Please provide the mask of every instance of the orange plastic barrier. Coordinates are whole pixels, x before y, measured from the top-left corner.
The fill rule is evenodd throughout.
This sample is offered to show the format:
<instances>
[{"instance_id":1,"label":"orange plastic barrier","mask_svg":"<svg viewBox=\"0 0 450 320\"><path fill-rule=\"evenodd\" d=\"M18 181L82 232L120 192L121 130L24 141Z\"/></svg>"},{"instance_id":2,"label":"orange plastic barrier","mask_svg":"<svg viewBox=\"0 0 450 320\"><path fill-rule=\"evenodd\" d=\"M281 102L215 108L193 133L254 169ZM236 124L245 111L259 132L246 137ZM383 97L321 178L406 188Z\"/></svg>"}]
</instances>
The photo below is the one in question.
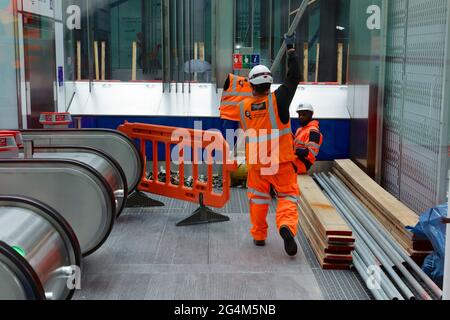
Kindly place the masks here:
<instances>
[{"instance_id":1,"label":"orange plastic barrier","mask_svg":"<svg viewBox=\"0 0 450 320\"><path fill-rule=\"evenodd\" d=\"M230 149L228 144L221 133L189 129L126 122L117 129L132 139L139 141L141 154L144 160L144 174L138 187L139 191L151 193L185 201L200 203L201 207L202 205L218 208L222 208L227 204L230 198L230 173L237 169L236 162L229 159ZM222 154L220 164L222 166L223 184L222 193L216 193L213 189L213 154L218 151ZM192 157L191 161L193 168L193 184L192 188L186 187L184 182L186 161L184 158L184 149L190 148ZM159 163L158 150L158 145L161 143L165 145L166 182L158 182L158 167ZM179 154L178 164L180 180L179 185L172 184L170 174L174 164L171 158L172 150L172 146L178 146ZM153 181L147 177L147 148L151 144L153 159ZM207 183L199 181L199 165L207 165ZM184 137L174 141L172 136L180 130L185 133ZM207 158L204 162L198 158L199 149L207 154ZM213 146L221 146L222 150L215 150ZM207 139L204 138L206 133Z\"/></svg>"}]
</instances>

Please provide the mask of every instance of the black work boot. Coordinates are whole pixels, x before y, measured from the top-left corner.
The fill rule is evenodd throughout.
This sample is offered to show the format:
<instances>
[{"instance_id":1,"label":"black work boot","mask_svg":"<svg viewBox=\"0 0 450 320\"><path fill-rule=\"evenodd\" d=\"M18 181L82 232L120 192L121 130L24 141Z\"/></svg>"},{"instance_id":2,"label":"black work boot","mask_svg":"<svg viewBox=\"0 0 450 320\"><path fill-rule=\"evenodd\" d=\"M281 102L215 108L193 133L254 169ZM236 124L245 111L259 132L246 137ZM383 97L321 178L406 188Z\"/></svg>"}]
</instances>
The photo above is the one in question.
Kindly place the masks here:
<instances>
[{"instance_id":1,"label":"black work boot","mask_svg":"<svg viewBox=\"0 0 450 320\"><path fill-rule=\"evenodd\" d=\"M287 226L282 226L280 229L280 234L284 241L285 246L285 250L288 255L292 257L297 255L298 249L297 244L294 237L294 236L291 231Z\"/></svg>"},{"instance_id":2,"label":"black work boot","mask_svg":"<svg viewBox=\"0 0 450 320\"><path fill-rule=\"evenodd\" d=\"M262 247L264 247L266 244L265 240L254 240L254 242L255 246Z\"/></svg>"}]
</instances>

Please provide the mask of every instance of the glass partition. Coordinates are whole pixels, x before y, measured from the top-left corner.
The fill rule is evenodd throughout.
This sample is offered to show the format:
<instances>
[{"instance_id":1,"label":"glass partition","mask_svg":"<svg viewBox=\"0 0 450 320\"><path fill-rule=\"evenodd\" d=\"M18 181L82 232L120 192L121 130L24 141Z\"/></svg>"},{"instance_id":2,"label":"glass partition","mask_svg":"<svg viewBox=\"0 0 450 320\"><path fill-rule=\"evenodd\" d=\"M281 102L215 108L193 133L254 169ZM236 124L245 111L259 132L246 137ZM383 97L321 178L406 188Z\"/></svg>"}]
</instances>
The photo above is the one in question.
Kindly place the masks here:
<instances>
[{"instance_id":1,"label":"glass partition","mask_svg":"<svg viewBox=\"0 0 450 320\"><path fill-rule=\"evenodd\" d=\"M302 78L304 82L337 82L343 85L347 80L346 58L348 51L348 17L349 13L348 0L327 1L323 0L311 1L297 29L297 53L302 60L301 67ZM283 36L288 30L296 15L303 0L235 0L235 24L234 53L245 55L255 54L260 56L260 63L270 67L283 43ZM283 64L274 74L276 83L283 81L287 66ZM238 69L234 72L243 75L247 75L250 67L242 69Z\"/></svg>"},{"instance_id":2,"label":"glass partition","mask_svg":"<svg viewBox=\"0 0 450 320\"><path fill-rule=\"evenodd\" d=\"M81 9L80 29L66 30L65 42L67 61L68 79L74 81L88 80L93 81L161 81L165 83L222 83L222 79L216 79L217 67L217 49L222 52L220 58L229 61L229 72L248 74L248 68L243 70L233 70L232 61L235 53L260 55L260 64L271 65L283 42L283 38L294 18L302 0L234 0L234 13L225 20L234 26L234 41L229 44L216 42L217 34L226 29L225 25L217 25L217 21L223 21L220 16L227 13L216 10L219 0L99 0L95 1L83 0L65 1L65 9L75 5ZM328 1L317 0L310 3L297 30L297 49L302 62L302 77L304 82L334 82L345 83L347 79L348 26L349 0ZM284 63L275 75L276 82L282 82L287 67ZM234 49L225 56L222 49L229 46ZM69 20L73 12L67 9L65 18Z\"/></svg>"},{"instance_id":3,"label":"glass partition","mask_svg":"<svg viewBox=\"0 0 450 320\"><path fill-rule=\"evenodd\" d=\"M100 0L94 1L78 0L76 1L66 1L65 9L76 4L81 10L81 23L79 29L66 30L65 39L68 74L68 79L74 81L88 80L97 81L108 80L119 81L162 80L162 15L162 5L161 0L127 0L123 1L109 0ZM72 13L69 9L70 14L66 14L66 19L70 19Z\"/></svg>"},{"instance_id":4,"label":"glass partition","mask_svg":"<svg viewBox=\"0 0 450 320\"><path fill-rule=\"evenodd\" d=\"M197 82L206 83L215 83L213 63L215 50L214 46L215 33L215 1L207 0L171 0L166 2L170 10L170 14L164 17L167 20L166 25L170 30L170 34L166 49L170 53L167 60L168 68L167 82L172 83L193 83Z\"/></svg>"},{"instance_id":5,"label":"glass partition","mask_svg":"<svg viewBox=\"0 0 450 320\"><path fill-rule=\"evenodd\" d=\"M0 0L0 75L2 80L2 84L0 87L0 128L19 128L19 117L17 100L16 63L15 37L14 28L15 28L12 1Z\"/></svg>"}]
</instances>

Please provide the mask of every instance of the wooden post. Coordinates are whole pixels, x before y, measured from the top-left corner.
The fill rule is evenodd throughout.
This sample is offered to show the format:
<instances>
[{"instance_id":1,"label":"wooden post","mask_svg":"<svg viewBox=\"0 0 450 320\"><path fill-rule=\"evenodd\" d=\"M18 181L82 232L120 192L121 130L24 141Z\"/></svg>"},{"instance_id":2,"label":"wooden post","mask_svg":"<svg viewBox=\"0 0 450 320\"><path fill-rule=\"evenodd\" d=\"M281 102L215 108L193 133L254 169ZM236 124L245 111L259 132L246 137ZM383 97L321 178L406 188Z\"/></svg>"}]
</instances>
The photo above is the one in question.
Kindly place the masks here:
<instances>
[{"instance_id":1,"label":"wooden post","mask_svg":"<svg viewBox=\"0 0 450 320\"><path fill-rule=\"evenodd\" d=\"M349 82L350 76L349 70L350 72L349 64L350 66L350 45L348 45L347 53L347 57L346 74L346 84L350 83Z\"/></svg>"},{"instance_id":2,"label":"wooden post","mask_svg":"<svg viewBox=\"0 0 450 320\"><path fill-rule=\"evenodd\" d=\"M200 42L199 45L199 58L201 61L205 61L205 44L204 42Z\"/></svg>"},{"instance_id":3,"label":"wooden post","mask_svg":"<svg viewBox=\"0 0 450 320\"><path fill-rule=\"evenodd\" d=\"M198 60L199 47L199 43L197 42L195 42L194 47L194 60ZM197 81L198 77L198 75L195 71L194 76L194 81Z\"/></svg>"},{"instance_id":4,"label":"wooden post","mask_svg":"<svg viewBox=\"0 0 450 320\"><path fill-rule=\"evenodd\" d=\"M320 43L317 44L316 57L316 63L315 78L315 82L319 82L319 73L320 57Z\"/></svg>"},{"instance_id":5,"label":"wooden post","mask_svg":"<svg viewBox=\"0 0 450 320\"><path fill-rule=\"evenodd\" d=\"M77 62L77 81L81 81L81 42L79 41L78 40L76 44L77 50L77 58L76 56Z\"/></svg>"},{"instance_id":6,"label":"wooden post","mask_svg":"<svg viewBox=\"0 0 450 320\"><path fill-rule=\"evenodd\" d=\"M103 41L101 44L101 80L104 81L106 80L106 60L105 62L106 56L106 42Z\"/></svg>"},{"instance_id":7,"label":"wooden post","mask_svg":"<svg viewBox=\"0 0 450 320\"><path fill-rule=\"evenodd\" d=\"M133 42L132 47L132 81L136 81L137 65L136 67L137 59L137 43L135 42Z\"/></svg>"},{"instance_id":8,"label":"wooden post","mask_svg":"<svg viewBox=\"0 0 450 320\"><path fill-rule=\"evenodd\" d=\"M304 43L303 54L304 58L303 63L303 76L304 82L308 82L309 78L309 45L308 43Z\"/></svg>"},{"instance_id":9,"label":"wooden post","mask_svg":"<svg viewBox=\"0 0 450 320\"><path fill-rule=\"evenodd\" d=\"M338 55L337 68L337 81L341 86L343 83L343 50L344 48L343 43L338 43L338 47L337 51Z\"/></svg>"},{"instance_id":10,"label":"wooden post","mask_svg":"<svg viewBox=\"0 0 450 320\"><path fill-rule=\"evenodd\" d=\"M95 72L95 77L96 81L98 81L100 80L99 65L98 45L98 42L96 41L94 41L94 54Z\"/></svg>"}]
</instances>

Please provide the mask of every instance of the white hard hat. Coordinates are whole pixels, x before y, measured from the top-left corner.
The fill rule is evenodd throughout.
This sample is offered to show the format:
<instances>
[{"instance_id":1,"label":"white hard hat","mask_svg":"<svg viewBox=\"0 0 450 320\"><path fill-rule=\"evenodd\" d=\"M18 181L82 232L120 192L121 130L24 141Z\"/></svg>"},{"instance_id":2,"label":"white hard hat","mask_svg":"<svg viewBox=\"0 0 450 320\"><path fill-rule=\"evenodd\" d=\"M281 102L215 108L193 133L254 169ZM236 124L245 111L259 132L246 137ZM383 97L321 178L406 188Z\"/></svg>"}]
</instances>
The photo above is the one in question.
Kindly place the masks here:
<instances>
[{"instance_id":1,"label":"white hard hat","mask_svg":"<svg viewBox=\"0 0 450 320\"><path fill-rule=\"evenodd\" d=\"M273 78L271 72L267 67L262 65L258 65L251 70L249 76L249 80L251 84L255 85L268 84L272 84L273 82Z\"/></svg>"},{"instance_id":2,"label":"white hard hat","mask_svg":"<svg viewBox=\"0 0 450 320\"><path fill-rule=\"evenodd\" d=\"M303 103L298 106L296 111L297 113L303 111L309 111L313 113L314 113L314 109L312 105L309 103Z\"/></svg>"}]
</instances>

